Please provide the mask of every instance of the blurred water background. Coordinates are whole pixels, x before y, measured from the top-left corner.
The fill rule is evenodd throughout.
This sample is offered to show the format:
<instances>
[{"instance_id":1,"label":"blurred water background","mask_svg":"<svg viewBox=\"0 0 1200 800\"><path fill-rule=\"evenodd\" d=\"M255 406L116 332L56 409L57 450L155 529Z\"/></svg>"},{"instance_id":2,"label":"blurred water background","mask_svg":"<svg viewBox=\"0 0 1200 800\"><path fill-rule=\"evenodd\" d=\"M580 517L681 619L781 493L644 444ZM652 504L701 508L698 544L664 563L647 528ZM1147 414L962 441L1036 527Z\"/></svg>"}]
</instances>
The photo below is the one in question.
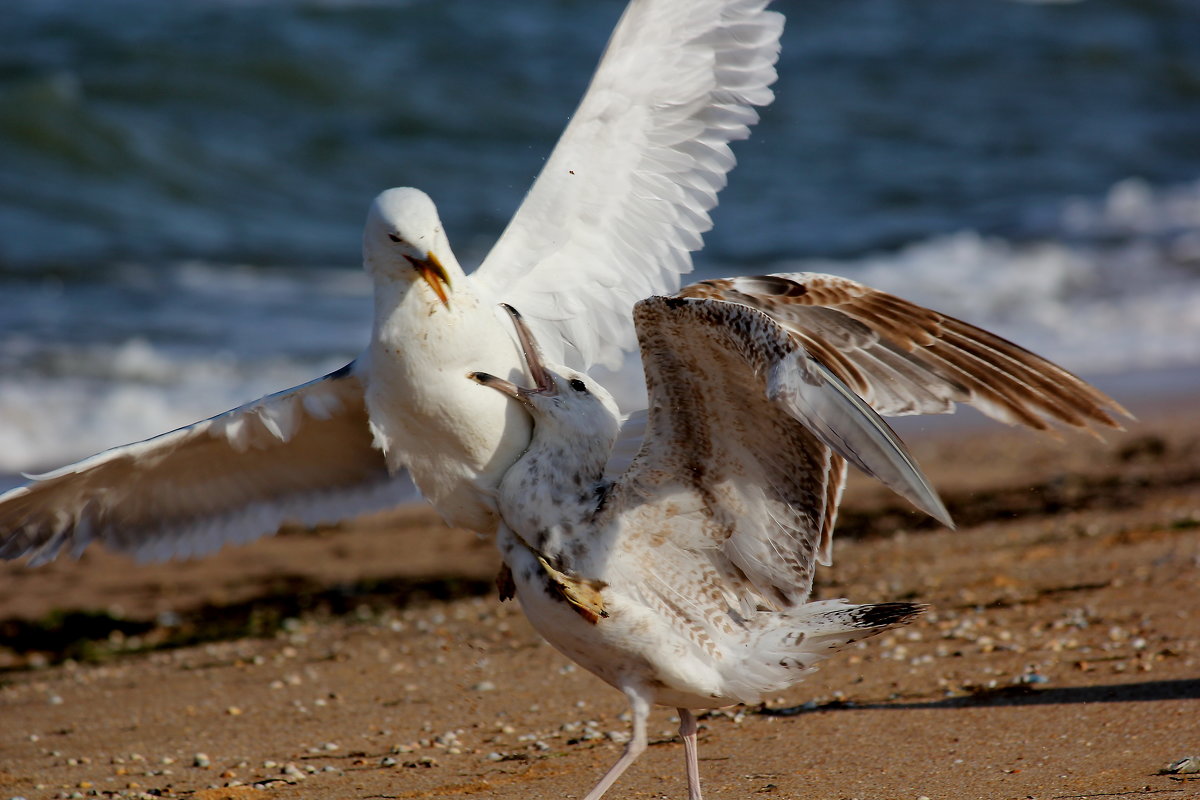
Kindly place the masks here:
<instances>
[{"instance_id":1,"label":"blurred water background","mask_svg":"<svg viewBox=\"0 0 1200 800\"><path fill-rule=\"evenodd\" d=\"M476 264L511 215L577 102L624 3L614 0L5 0L0 36L0 474L46 467L193 421L340 366L359 351L370 329L370 287L359 266L360 228L369 199L386 186L417 185L433 195L464 265ZM991 328L1088 376L1200 366L1200 4L1192 0L1087 0L1071 3L785 0L776 6L788 15L776 100L739 155L697 267L701 276L812 269L848 275Z\"/></svg>"}]
</instances>

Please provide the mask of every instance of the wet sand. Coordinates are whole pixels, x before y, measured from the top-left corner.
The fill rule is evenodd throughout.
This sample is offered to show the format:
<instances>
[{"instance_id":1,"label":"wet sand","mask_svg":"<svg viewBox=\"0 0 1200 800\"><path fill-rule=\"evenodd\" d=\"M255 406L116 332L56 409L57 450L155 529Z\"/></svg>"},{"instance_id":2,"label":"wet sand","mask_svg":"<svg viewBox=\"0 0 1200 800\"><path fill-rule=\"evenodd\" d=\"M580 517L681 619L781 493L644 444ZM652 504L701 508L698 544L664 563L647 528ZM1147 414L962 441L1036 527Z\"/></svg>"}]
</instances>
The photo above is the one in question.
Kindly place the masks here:
<instances>
[{"instance_id":1,"label":"wet sand","mask_svg":"<svg viewBox=\"0 0 1200 800\"><path fill-rule=\"evenodd\" d=\"M31 571L18 564L0 569L0 798L91 796L234 798L580 797L618 755L627 725L621 696L541 643L513 603L499 604L491 583L498 562L488 541L442 527L427 509L408 509L314 532L295 531L192 563L143 566L97 551ZM1141 421L1101 442L1071 434L1060 443L996 426L948 426L904 433L958 521L959 531L940 530L879 488L855 480L846 498L832 567L819 572L817 595L861 602L916 598L934 606L921 620L838 654L796 687L758 707L729 709L702 718L700 753L706 798L887 798L1197 798L1200 778L1158 773L1169 762L1200 752L1200 418L1186 398L1171 408L1137 408ZM651 717L652 747L610 793L613 798L685 797L682 755L670 709L658 709Z\"/></svg>"}]
</instances>

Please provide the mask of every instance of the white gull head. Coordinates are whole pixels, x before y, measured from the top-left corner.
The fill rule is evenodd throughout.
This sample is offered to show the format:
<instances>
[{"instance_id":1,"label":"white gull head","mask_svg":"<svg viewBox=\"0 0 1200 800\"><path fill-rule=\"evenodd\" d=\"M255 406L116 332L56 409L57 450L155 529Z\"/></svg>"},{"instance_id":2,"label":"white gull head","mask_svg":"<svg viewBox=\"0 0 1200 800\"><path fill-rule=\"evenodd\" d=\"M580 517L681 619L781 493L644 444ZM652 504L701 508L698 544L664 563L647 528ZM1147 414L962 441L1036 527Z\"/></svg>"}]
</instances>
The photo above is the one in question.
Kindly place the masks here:
<instances>
[{"instance_id":1,"label":"white gull head","mask_svg":"<svg viewBox=\"0 0 1200 800\"><path fill-rule=\"evenodd\" d=\"M386 190L376 197L370 207L363 235L363 256L365 269L376 281L389 280L424 281L442 303L447 306L456 283L465 277L451 249L433 201L427 194L415 188L403 187Z\"/></svg>"}]
</instances>

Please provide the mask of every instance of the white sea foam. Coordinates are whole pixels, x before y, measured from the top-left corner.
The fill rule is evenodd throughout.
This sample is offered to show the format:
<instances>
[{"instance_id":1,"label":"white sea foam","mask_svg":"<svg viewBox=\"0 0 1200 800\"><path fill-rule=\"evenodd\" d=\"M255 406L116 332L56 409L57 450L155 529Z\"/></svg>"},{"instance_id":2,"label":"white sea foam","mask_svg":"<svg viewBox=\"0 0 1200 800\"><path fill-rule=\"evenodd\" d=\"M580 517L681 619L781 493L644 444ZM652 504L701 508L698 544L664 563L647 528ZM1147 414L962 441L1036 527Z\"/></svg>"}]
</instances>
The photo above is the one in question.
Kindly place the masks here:
<instances>
[{"instance_id":1,"label":"white sea foam","mask_svg":"<svg viewBox=\"0 0 1200 800\"><path fill-rule=\"evenodd\" d=\"M358 269L262 269L245 266L190 262L155 268L132 264L110 268L105 278L64 285L55 279L7 285L6 312L0 322L0 472L37 471L65 464L106 448L153 436L313 378L345 364L361 347L369 330L370 280Z\"/></svg>"},{"instance_id":2,"label":"white sea foam","mask_svg":"<svg viewBox=\"0 0 1200 800\"><path fill-rule=\"evenodd\" d=\"M1200 232L1200 180L1157 190L1143 179L1131 178L1116 183L1099 202L1081 198L1074 198L1065 203L1058 218L1064 232L1072 235L1098 237L1125 236L1156 236L1179 234L1195 244ZM1192 250L1191 256L1194 260L1200 255L1200 251Z\"/></svg>"},{"instance_id":3,"label":"white sea foam","mask_svg":"<svg viewBox=\"0 0 1200 800\"><path fill-rule=\"evenodd\" d=\"M897 251L846 261L803 260L775 264L775 271L822 271L844 275L990 329L1084 375L1200 364L1200 182L1156 191L1139 180L1119 182L1099 201L1074 200L1065 204L1052 229L1031 240L1011 241L967 231L916 242Z\"/></svg>"},{"instance_id":4,"label":"white sea foam","mask_svg":"<svg viewBox=\"0 0 1200 800\"><path fill-rule=\"evenodd\" d=\"M113 446L143 439L208 417L264 395L308 380L340 366L340 362L300 363L285 359L241 365L229 356L186 361L171 357L138 339L102 356L94 350L88 364L88 375L26 376L20 381L0 380L0 473L34 472L58 466Z\"/></svg>"},{"instance_id":5,"label":"white sea foam","mask_svg":"<svg viewBox=\"0 0 1200 800\"><path fill-rule=\"evenodd\" d=\"M192 263L165 270L124 269L115 280L79 298L37 287L12 302L0 329L0 473L56 467L111 446L152 436L317 376L344 364L364 344L369 327L369 283L359 270L271 270ZM893 252L840 261L781 261L758 271L821 271L845 275L988 328L1089 377L1152 368L1200 366L1200 182L1158 189L1133 179L1119 183L1101 198L1072 200L1036 227L1036 235L1013 241L968 231L921 240ZM641 393L639 366L631 359L619 374L601 376L628 409ZM744 270L725 264L707 275L728 275ZM144 324L154 335L125 334ZM154 296L161 307L145 308L145 296Z\"/></svg>"}]
</instances>

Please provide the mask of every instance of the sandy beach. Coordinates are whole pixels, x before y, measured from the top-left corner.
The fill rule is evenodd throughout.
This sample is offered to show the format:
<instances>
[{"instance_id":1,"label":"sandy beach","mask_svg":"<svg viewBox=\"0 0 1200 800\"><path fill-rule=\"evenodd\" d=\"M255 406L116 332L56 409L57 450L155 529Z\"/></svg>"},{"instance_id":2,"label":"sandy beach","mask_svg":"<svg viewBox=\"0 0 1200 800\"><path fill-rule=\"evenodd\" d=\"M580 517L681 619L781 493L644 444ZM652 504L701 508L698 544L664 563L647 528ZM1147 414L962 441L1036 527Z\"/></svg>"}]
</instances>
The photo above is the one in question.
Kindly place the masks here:
<instances>
[{"instance_id":1,"label":"sandy beach","mask_svg":"<svg viewBox=\"0 0 1200 800\"><path fill-rule=\"evenodd\" d=\"M1060 439L1007 428L967 408L952 417L894 421L958 525L948 531L881 486L853 474L836 527L832 567L818 569L813 599L929 604L912 624L846 648L786 692L700 717L699 754L705 800L1200 800L1200 1L788 2L781 0L527 0L7 1L0 30L0 495L34 475L309 384L259 420L283 438L307 419L361 419L356 381L369 390L376 442L392 428L428 427L428 443L480 441L434 429L478 420L468 370L503 371L512 354L485 308L502 299L528 315L547 349L598 368L633 343L619 318L633 300L695 281L795 273L839 275L994 333L1090 379L1139 417L1101 438L1064 432ZM0 561L0 800L111 798L225 800L580 799L619 756L630 731L625 697L550 648L496 588L499 559L491 539L448 527L425 504L312 529L295 528L194 561L144 565L98 548L39 567ZM232 446L198 447L170 502L206 508L229 453L288 460L274 481L232 470L251 498L267 483L306 487L338 474L329 503L369 502L361 460L333 445L260 449L236 415L214 423ZM675 708L650 716L650 746L604 800L684 799L688 793ZM634 357L619 371L592 370L629 409L645 394ZM858 347L866 333L812 306L814 335ZM81 493L52 512L81 522L102 505ZM961 348L945 376L970 367L978 346L946 326ZM875 298L861 319L884 330L892 303ZM860 364L880 376L897 368L882 351ZM131 451L166 477L154 447ZM793 286L770 303L804 302ZM256 508L245 525L274 525Z\"/></svg>"},{"instance_id":2,"label":"sandy beach","mask_svg":"<svg viewBox=\"0 0 1200 800\"><path fill-rule=\"evenodd\" d=\"M541 643L513 603L499 604L492 582L498 563L489 540L445 528L425 508L413 508L316 531L295 531L195 562L140 566L97 550L35 570L9 563L0 575L0 798L90 797L289 798L580 797L617 756L627 729L624 698ZM1171 406L1134 407L1141 420L1101 441L1069 434L1060 442L991 425L902 430L959 524L958 531L941 530L880 488L855 479L843 508L833 567L819 572L816 595L865 602L915 598L933 606L919 621L838 654L798 686L758 707L736 707L703 717L699 749L706 798L857 798L861 800L995 798L1200 798L1200 777L1160 773L1168 763L1200 753L1200 539L1200 421L1186 395ZM658 709L651 718L652 747L610 793L613 798L684 797L683 755L671 709Z\"/></svg>"}]
</instances>

